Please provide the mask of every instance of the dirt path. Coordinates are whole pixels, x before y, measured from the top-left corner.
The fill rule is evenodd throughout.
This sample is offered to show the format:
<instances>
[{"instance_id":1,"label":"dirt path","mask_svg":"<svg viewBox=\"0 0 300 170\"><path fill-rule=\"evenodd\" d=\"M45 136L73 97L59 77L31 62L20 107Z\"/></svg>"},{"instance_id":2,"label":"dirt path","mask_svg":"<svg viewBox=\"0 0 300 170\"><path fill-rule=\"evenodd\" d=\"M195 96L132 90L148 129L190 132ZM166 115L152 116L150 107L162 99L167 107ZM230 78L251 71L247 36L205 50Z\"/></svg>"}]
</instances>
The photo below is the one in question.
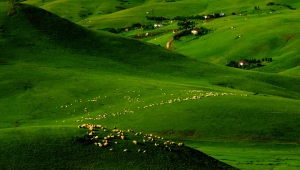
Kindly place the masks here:
<instances>
[{"instance_id":1,"label":"dirt path","mask_svg":"<svg viewBox=\"0 0 300 170\"><path fill-rule=\"evenodd\" d=\"M166 48L169 50L171 50L171 44L174 40L174 38L171 38L166 44Z\"/></svg>"},{"instance_id":2,"label":"dirt path","mask_svg":"<svg viewBox=\"0 0 300 170\"><path fill-rule=\"evenodd\" d=\"M171 44L174 40L174 37L173 39L174 36L166 43L166 48L169 50L173 50L176 48L171 48ZM181 30L177 32L175 33L178 34L182 32L184 30Z\"/></svg>"}]
</instances>

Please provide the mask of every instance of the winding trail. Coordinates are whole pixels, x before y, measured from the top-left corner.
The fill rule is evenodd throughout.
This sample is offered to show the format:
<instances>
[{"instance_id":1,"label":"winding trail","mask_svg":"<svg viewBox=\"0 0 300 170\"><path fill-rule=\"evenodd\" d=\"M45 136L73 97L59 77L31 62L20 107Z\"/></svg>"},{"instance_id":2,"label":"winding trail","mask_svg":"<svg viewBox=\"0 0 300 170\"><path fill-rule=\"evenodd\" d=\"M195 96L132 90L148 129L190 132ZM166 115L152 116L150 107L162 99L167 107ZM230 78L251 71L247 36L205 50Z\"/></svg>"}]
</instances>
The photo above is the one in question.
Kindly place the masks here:
<instances>
[{"instance_id":1,"label":"winding trail","mask_svg":"<svg viewBox=\"0 0 300 170\"><path fill-rule=\"evenodd\" d=\"M166 44L166 48L169 50L173 50L176 48L172 48L171 45L174 40L174 35ZM179 34L183 31L185 30L181 30L177 32L176 33L177 36Z\"/></svg>"},{"instance_id":2,"label":"winding trail","mask_svg":"<svg viewBox=\"0 0 300 170\"><path fill-rule=\"evenodd\" d=\"M166 48L169 50L171 50L171 44L174 40L173 36L166 44Z\"/></svg>"}]
</instances>

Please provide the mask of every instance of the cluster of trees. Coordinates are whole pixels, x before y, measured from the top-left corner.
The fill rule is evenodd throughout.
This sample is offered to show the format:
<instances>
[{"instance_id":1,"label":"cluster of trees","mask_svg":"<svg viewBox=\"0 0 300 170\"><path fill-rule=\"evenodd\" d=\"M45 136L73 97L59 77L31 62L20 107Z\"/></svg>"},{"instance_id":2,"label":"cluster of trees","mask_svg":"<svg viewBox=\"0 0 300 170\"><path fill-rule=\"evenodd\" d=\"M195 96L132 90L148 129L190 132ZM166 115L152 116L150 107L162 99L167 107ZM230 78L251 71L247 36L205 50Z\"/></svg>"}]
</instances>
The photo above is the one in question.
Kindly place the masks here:
<instances>
[{"instance_id":1,"label":"cluster of trees","mask_svg":"<svg viewBox=\"0 0 300 170\"><path fill-rule=\"evenodd\" d=\"M274 60L271 58L262 58L262 62L266 61L267 62L272 62Z\"/></svg>"},{"instance_id":2,"label":"cluster of trees","mask_svg":"<svg viewBox=\"0 0 300 170\"><path fill-rule=\"evenodd\" d=\"M107 32L115 33L117 34L122 32L127 31L138 29L143 28L143 30L150 30L154 29L154 24L143 25L139 23L135 23L131 25L131 26L123 28L110 28L98 29L100 30L109 31Z\"/></svg>"},{"instance_id":3,"label":"cluster of trees","mask_svg":"<svg viewBox=\"0 0 300 170\"><path fill-rule=\"evenodd\" d=\"M260 10L259 6L255 6L254 9L255 10Z\"/></svg>"},{"instance_id":4,"label":"cluster of trees","mask_svg":"<svg viewBox=\"0 0 300 170\"><path fill-rule=\"evenodd\" d=\"M141 27L145 27L141 24L139 23L135 23L130 26L125 28L115 28L117 29L113 28L105 28L100 30L102 30L107 31L113 33L120 33L126 31L128 31L141 28Z\"/></svg>"},{"instance_id":5,"label":"cluster of trees","mask_svg":"<svg viewBox=\"0 0 300 170\"><path fill-rule=\"evenodd\" d=\"M170 19L160 16L147 16L145 17L149 20L161 21L165 20L169 20Z\"/></svg>"},{"instance_id":6,"label":"cluster of trees","mask_svg":"<svg viewBox=\"0 0 300 170\"><path fill-rule=\"evenodd\" d=\"M190 16L177 16L173 18L172 19L172 20L185 21L186 21L190 19L199 20L206 20L205 15L188 15ZM147 19L150 20L160 21L165 20L170 20L170 18L168 18L161 16L146 16ZM206 14L207 18L207 19L212 18L219 18L223 16L218 13L216 13L207 15Z\"/></svg>"},{"instance_id":7,"label":"cluster of trees","mask_svg":"<svg viewBox=\"0 0 300 170\"><path fill-rule=\"evenodd\" d=\"M186 29L190 29L195 27L195 22L193 21L180 21L176 24L179 26L179 30Z\"/></svg>"},{"instance_id":8,"label":"cluster of trees","mask_svg":"<svg viewBox=\"0 0 300 170\"><path fill-rule=\"evenodd\" d=\"M269 2L268 1L267 6L271 6L276 4L273 2Z\"/></svg>"},{"instance_id":9,"label":"cluster of trees","mask_svg":"<svg viewBox=\"0 0 300 170\"><path fill-rule=\"evenodd\" d=\"M87 15L92 15L93 14L90 10L86 9L84 10L79 11L79 16L82 18L89 16Z\"/></svg>"},{"instance_id":10,"label":"cluster of trees","mask_svg":"<svg viewBox=\"0 0 300 170\"><path fill-rule=\"evenodd\" d=\"M177 16L172 19L174 20L185 21L189 19L193 19L204 20L204 18L205 20L204 15L192 15L190 16Z\"/></svg>"},{"instance_id":11,"label":"cluster of trees","mask_svg":"<svg viewBox=\"0 0 300 170\"><path fill-rule=\"evenodd\" d=\"M177 34L173 36L174 40L178 40L182 37L188 35L192 34L191 33L191 30L190 29L188 30L184 30Z\"/></svg>"},{"instance_id":12,"label":"cluster of trees","mask_svg":"<svg viewBox=\"0 0 300 170\"><path fill-rule=\"evenodd\" d=\"M188 16L177 16L173 18L173 20L186 21L190 19L205 20L205 18L206 20L205 15L192 15ZM218 13L216 13L212 14L206 15L207 19L214 18L218 18L222 17L222 15Z\"/></svg>"},{"instance_id":13,"label":"cluster of trees","mask_svg":"<svg viewBox=\"0 0 300 170\"><path fill-rule=\"evenodd\" d=\"M269 2L268 1L267 6L271 6L275 5L280 6L284 6L292 10L296 10L296 8L294 8L289 5L283 4L284 5L278 4L273 3L275 2Z\"/></svg>"},{"instance_id":14,"label":"cluster of trees","mask_svg":"<svg viewBox=\"0 0 300 170\"><path fill-rule=\"evenodd\" d=\"M242 66L238 64L240 63L235 61L231 61L225 66L240 68L250 69L258 67L262 67L263 66L262 62L271 62L274 60L271 58L263 58L260 60L261 59L256 59L252 58L254 59L244 59L240 61L244 61L244 64ZM248 64L245 64L246 63Z\"/></svg>"},{"instance_id":15,"label":"cluster of trees","mask_svg":"<svg viewBox=\"0 0 300 170\"><path fill-rule=\"evenodd\" d=\"M119 6L114 7L118 10L123 10L127 8L120 6Z\"/></svg>"},{"instance_id":16,"label":"cluster of trees","mask_svg":"<svg viewBox=\"0 0 300 170\"><path fill-rule=\"evenodd\" d=\"M121 2L121 4L128 2L130 1L127 0L117 0Z\"/></svg>"},{"instance_id":17,"label":"cluster of trees","mask_svg":"<svg viewBox=\"0 0 300 170\"><path fill-rule=\"evenodd\" d=\"M190 35L192 30L193 29L186 29L177 34L173 36L174 40L177 40L184 36ZM200 36L202 36L207 34L212 30L202 27L200 28L196 28L197 32L198 31L197 35Z\"/></svg>"}]
</instances>

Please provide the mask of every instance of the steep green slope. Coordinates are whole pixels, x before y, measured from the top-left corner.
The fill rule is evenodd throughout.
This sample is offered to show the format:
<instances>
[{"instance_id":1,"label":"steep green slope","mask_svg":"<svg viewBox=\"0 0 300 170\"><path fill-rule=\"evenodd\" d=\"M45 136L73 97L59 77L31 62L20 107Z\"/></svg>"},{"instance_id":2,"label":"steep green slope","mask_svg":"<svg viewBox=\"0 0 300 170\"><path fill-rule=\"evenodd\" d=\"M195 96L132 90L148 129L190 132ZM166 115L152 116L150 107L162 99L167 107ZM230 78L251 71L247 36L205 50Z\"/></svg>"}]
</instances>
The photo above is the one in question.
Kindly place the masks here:
<instances>
[{"instance_id":1,"label":"steep green slope","mask_svg":"<svg viewBox=\"0 0 300 170\"><path fill-rule=\"evenodd\" d=\"M29 128L18 128L17 130L7 129L1 131L1 149L0 164L2 169L91 169L154 169L237 169L211 158L199 151L184 146L168 145L173 150L164 150L163 140L157 139L153 142L142 142L142 137L138 137L133 134L126 132L126 140L121 140L116 133L111 132L110 128L106 135L101 129L96 133L102 139L97 140L102 143L103 136L114 133L115 138L109 140L108 146L94 146L95 138L93 142L88 138L83 138L86 131L75 127L33 127ZM11 133L18 134L14 139L10 139ZM138 140L137 146L133 144L132 140ZM123 149L127 149L126 153ZM141 151L137 152L139 148ZM157 146L154 144L160 144Z\"/></svg>"},{"instance_id":2,"label":"steep green slope","mask_svg":"<svg viewBox=\"0 0 300 170\"><path fill-rule=\"evenodd\" d=\"M271 1L259 1L255 0L249 1L218 1L212 0L208 2L200 0L186 0L173 2L159 1L132 1L124 2L120 1L104 2L95 2L85 3L90 7L85 7L80 1L61 1L58 0L49 2L29 1L25 3L33 4L48 10L79 24L96 30L106 28L124 28L136 23L140 23L146 25L152 24L156 21L150 21L145 18L147 16L163 16L167 18L172 18L176 16L183 16L224 12L228 16L225 18L211 21L203 24L202 21L196 21L199 27L203 26L210 28L215 29L214 33L198 39L193 39L193 37L183 38L179 42L175 40L174 46L177 50L177 52L209 62L224 65L231 61L237 61L243 59L253 59L272 58L274 62L264 67L256 69L257 71L278 73L295 67L299 62L297 47L298 41L298 21L297 17L298 13L299 2L293 1L273 1L274 5L266 5ZM159 34L163 32L168 31L167 37L172 37L170 30L176 29L175 23L162 29L148 30L129 33L123 33L126 35L138 35L147 33ZM145 41L164 46L168 40L160 39L156 36ZM78 18L80 11L86 11L90 11L90 15L84 17ZM110 11L110 12L94 14L100 7L105 11ZM240 16L230 16L233 12L237 14L243 14ZM117 7L122 7L123 10L112 10ZM253 10L258 6L260 10ZM77 16L75 21L72 16ZM59 6L63 3L63 9ZM235 38L241 36L240 40ZM66 12L72 10L73 13ZM166 25L171 24L165 22ZM237 29L230 29L232 27Z\"/></svg>"},{"instance_id":3,"label":"steep green slope","mask_svg":"<svg viewBox=\"0 0 300 170\"><path fill-rule=\"evenodd\" d=\"M115 89L120 88L119 84L126 79L131 80L121 86L132 86L131 81L136 82L132 90L136 90L142 87L144 83L137 83L142 79L148 76L150 83L154 79L159 80L162 87L167 86L168 82L184 82L179 84L173 84L179 89L183 86L187 85L185 90L192 90L187 84L194 85L198 88L207 88L219 91L233 91L230 89L222 89L217 86L222 86L249 91L275 95L298 99L299 95L298 78L281 75L250 72L218 66L187 58L154 46L136 41L104 33L93 33L86 30L41 10L32 7L22 6L20 12L15 16L7 18L5 26L7 31L6 31L4 40L10 42L7 47L2 49L4 58L2 60L8 64L1 67L3 71L1 76L3 81L1 91L4 100L8 97L15 97L26 92L30 95L33 92L37 94L45 90L61 97L68 93L70 94L69 99L74 98L83 89L75 87L88 87L95 90L99 85L103 85L102 91L112 83L110 89ZM7 112L11 109L18 109L16 108L3 106ZM63 89L70 82L69 90ZM135 46L134 50L125 47ZM95 95L88 94L87 99ZM26 95L21 95L25 98L21 100L27 100ZM54 22L61 27L51 24ZM108 81L111 77L116 77L112 80ZM33 34L25 34L25 32L30 32ZM17 39L17 43L11 43ZM60 94L59 90L65 91ZM51 86L58 87L52 89ZM114 50L116 47L118 51Z\"/></svg>"},{"instance_id":4,"label":"steep green slope","mask_svg":"<svg viewBox=\"0 0 300 170\"><path fill-rule=\"evenodd\" d=\"M79 144L75 137L81 137L86 131L75 132L76 126L73 119L71 125L64 125L60 123L53 127L53 120L59 119L59 123L65 117L53 111L58 103L82 94L93 97L92 88L105 91L115 83L113 79L123 79L122 83L128 81L122 74L133 73L130 69L114 62L114 58L107 59L105 56L98 59L96 64L102 64L104 68L95 69L96 73L90 73L90 65L79 68L81 64L88 65L87 57L93 57L90 53L83 55L85 51L79 51L75 55L73 50L68 49L71 45L64 38L76 37L70 33L65 37L60 37L65 33L50 32L44 28L48 25L33 17L42 14L52 22L60 20L49 14L32 7L15 4L18 13L11 17L7 17L4 22L5 32L4 40L11 42L18 40L15 44L7 44L0 49L4 51L1 61L6 64L1 65L1 107L4 118L1 122L1 168L6 169L14 169L33 168L38 169L53 168L80 169L89 167L95 169L139 169L143 168L158 169L235 169L200 152L187 147L166 152L161 148L157 149L153 143L141 144L141 148L147 149L146 154L138 153L132 142L130 135L126 135L126 143L119 142L118 147L111 153L109 149L105 149ZM76 25L63 21L61 26L73 25L76 30ZM9 134L18 134L16 138L11 138ZM99 82L93 87L93 79ZM123 147L128 148L128 152L123 152ZM83 35L85 30L77 28ZM120 76L115 72L123 70ZM75 83L78 79L82 86ZM11 50L19 46L15 52ZM113 63L117 67L110 67ZM72 46L80 48L77 44ZM31 30L30 34L24 34ZM102 84L108 84L102 88ZM130 84L123 83L129 87ZM89 89L84 92L85 87ZM124 63L129 62L123 59ZM113 72L108 72L109 68ZM10 8L8 7L2 12ZM187 158L192 155L192 158Z\"/></svg>"}]
</instances>

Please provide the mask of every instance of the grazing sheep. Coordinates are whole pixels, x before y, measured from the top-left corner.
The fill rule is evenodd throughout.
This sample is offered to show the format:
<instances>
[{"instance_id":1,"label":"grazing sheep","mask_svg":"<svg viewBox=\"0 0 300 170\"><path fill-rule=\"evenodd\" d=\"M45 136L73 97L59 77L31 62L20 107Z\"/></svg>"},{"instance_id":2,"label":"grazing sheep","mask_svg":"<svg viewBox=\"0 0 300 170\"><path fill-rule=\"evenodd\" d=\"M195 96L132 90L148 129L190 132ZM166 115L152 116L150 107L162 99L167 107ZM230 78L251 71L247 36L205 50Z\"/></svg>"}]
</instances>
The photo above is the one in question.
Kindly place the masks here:
<instances>
[{"instance_id":1,"label":"grazing sheep","mask_svg":"<svg viewBox=\"0 0 300 170\"><path fill-rule=\"evenodd\" d=\"M177 144L179 145L177 146L183 146L185 145L181 142Z\"/></svg>"},{"instance_id":2,"label":"grazing sheep","mask_svg":"<svg viewBox=\"0 0 300 170\"><path fill-rule=\"evenodd\" d=\"M102 145L106 146L108 145L108 144L107 142Z\"/></svg>"},{"instance_id":3,"label":"grazing sheep","mask_svg":"<svg viewBox=\"0 0 300 170\"><path fill-rule=\"evenodd\" d=\"M114 148L110 148L110 151L114 150L112 149Z\"/></svg>"},{"instance_id":4,"label":"grazing sheep","mask_svg":"<svg viewBox=\"0 0 300 170\"><path fill-rule=\"evenodd\" d=\"M122 151L126 152L129 150L125 149Z\"/></svg>"},{"instance_id":5,"label":"grazing sheep","mask_svg":"<svg viewBox=\"0 0 300 170\"><path fill-rule=\"evenodd\" d=\"M146 153L146 150L144 150L143 153Z\"/></svg>"},{"instance_id":6,"label":"grazing sheep","mask_svg":"<svg viewBox=\"0 0 300 170\"><path fill-rule=\"evenodd\" d=\"M123 141L125 137L123 136L121 136L121 138Z\"/></svg>"},{"instance_id":7,"label":"grazing sheep","mask_svg":"<svg viewBox=\"0 0 300 170\"><path fill-rule=\"evenodd\" d=\"M104 146L100 143L98 143L98 146L100 147Z\"/></svg>"},{"instance_id":8,"label":"grazing sheep","mask_svg":"<svg viewBox=\"0 0 300 170\"><path fill-rule=\"evenodd\" d=\"M135 140L133 140L133 142L136 146L137 145L137 141Z\"/></svg>"},{"instance_id":9,"label":"grazing sheep","mask_svg":"<svg viewBox=\"0 0 300 170\"><path fill-rule=\"evenodd\" d=\"M118 142L115 142L115 144L118 144Z\"/></svg>"}]
</instances>

